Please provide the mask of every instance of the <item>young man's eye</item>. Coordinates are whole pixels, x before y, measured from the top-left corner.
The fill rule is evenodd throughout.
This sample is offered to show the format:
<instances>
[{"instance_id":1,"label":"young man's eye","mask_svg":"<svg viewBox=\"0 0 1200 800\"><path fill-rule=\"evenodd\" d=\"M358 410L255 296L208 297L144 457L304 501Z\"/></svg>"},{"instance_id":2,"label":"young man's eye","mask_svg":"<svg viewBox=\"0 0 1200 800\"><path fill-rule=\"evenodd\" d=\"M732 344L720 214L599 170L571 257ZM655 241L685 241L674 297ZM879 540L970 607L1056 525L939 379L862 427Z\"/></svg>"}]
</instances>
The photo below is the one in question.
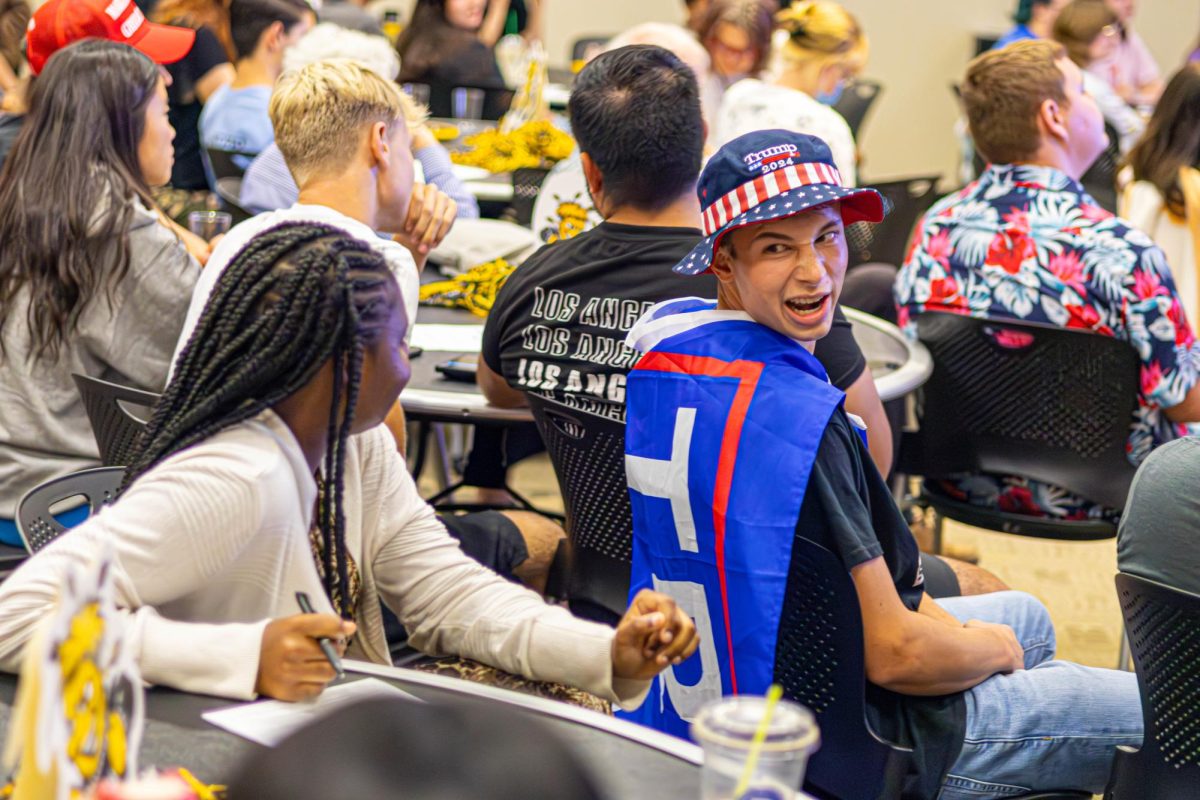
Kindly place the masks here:
<instances>
[{"instance_id":1,"label":"young man's eye","mask_svg":"<svg viewBox=\"0 0 1200 800\"><path fill-rule=\"evenodd\" d=\"M829 231L821 236L818 241L822 244L827 245L835 244L839 241L841 234L837 231Z\"/></svg>"}]
</instances>

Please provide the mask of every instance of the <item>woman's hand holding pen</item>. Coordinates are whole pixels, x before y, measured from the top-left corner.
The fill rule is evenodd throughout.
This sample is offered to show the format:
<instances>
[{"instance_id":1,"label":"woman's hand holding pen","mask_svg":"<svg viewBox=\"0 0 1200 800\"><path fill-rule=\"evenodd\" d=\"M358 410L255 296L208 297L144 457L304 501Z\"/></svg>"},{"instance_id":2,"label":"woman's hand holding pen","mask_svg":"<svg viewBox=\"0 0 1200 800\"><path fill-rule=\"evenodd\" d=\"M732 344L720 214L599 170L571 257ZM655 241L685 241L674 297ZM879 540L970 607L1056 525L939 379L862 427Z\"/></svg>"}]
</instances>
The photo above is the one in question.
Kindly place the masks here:
<instances>
[{"instance_id":1,"label":"woman's hand holding pen","mask_svg":"<svg viewBox=\"0 0 1200 800\"><path fill-rule=\"evenodd\" d=\"M344 654L347 639L357 630L355 624L329 614L300 614L271 621L264 630L261 647L258 673L255 690L261 695L288 701L308 699L319 695L326 685L336 677L336 672L316 641L320 637L329 637L337 647L339 655Z\"/></svg>"}]
</instances>

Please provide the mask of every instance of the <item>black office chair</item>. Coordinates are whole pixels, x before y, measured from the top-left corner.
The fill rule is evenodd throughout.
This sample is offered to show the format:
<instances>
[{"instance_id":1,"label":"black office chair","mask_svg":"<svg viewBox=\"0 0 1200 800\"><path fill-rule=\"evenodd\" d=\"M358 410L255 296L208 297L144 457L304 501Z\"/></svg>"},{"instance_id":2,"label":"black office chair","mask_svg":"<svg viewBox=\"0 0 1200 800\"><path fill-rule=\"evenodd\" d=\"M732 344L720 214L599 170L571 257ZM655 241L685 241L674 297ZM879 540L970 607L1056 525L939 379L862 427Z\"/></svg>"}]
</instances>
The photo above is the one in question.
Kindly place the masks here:
<instances>
[{"instance_id":1,"label":"black office chair","mask_svg":"<svg viewBox=\"0 0 1200 800\"><path fill-rule=\"evenodd\" d=\"M884 740L872 729L866 715L865 651L861 612L854 584L839 558L819 544L798 536L793 545L791 574L805 576L802 586L790 581L777 646L775 681L783 685L785 696L807 706L816 716L822 743L808 762L803 789L820 800L898 800L912 750ZM1073 800L1092 797L1086 792L1056 791L1023 795L1017 800Z\"/></svg>"},{"instance_id":2,"label":"black office chair","mask_svg":"<svg viewBox=\"0 0 1200 800\"><path fill-rule=\"evenodd\" d=\"M624 467L625 435L623 423L572 409L534 394L528 394L527 398L557 476L566 512L565 529L568 535L566 593L572 613L614 625L627 609L632 555L632 510L629 498Z\"/></svg>"},{"instance_id":3,"label":"black office chair","mask_svg":"<svg viewBox=\"0 0 1200 800\"><path fill-rule=\"evenodd\" d=\"M991 50L999 40L1000 37L995 35L976 35L974 38L974 55L977 56L982 54Z\"/></svg>"},{"instance_id":4,"label":"black office chair","mask_svg":"<svg viewBox=\"0 0 1200 800\"><path fill-rule=\"evenodd\" d=\"M879 262L902 266L913 229L921 217L938 198L937 187L941 175L926 175L869 185L883 196L886 215L881 223L856 223L847 227L847 240L850 268L866 262Z\"/></svg>"},{"instance_id":5,"label":"black office chair","mask_svg":"<svg viewBox=\"0 0 1200 800\"><path fill-rule=\"evenodd\" d=\"M98 446L101 462L107 466L124 466L130 464L134 446L147 421L150 411L161 395L155 393L123 386L79 374L73 374L73 378L81 397ZM127 409L127 405L138 407L145 410L145 417L136 416Z\"/></svg>"},{"instance_id":6,"label":"black office chair","mask_svg":"<svg viewBox=\"0 0 1200 800\"><path fill-rule=\"evenodd\" d=\"M236 225L254 215L241 205L240 196L242 182L243 178L239 176L230 176L217 179L214 190L222 202L223 209L232 215L232 224Z\"/></svg>"},{"instance_id":7,"label":"black office chair","mask_svg":"<svg viewBox=\"0 0 1200 800\"><path fill-rule=\"evenodd\" d=\"M1145 732L1141 748L1119 747L1104 800L1176 800L1200 797L1200 672L1200 596L1122 572L1116 576L1116 586L1135 661Z\"/></svg>"},{"instance_id":8,"label":"black office chair","mask_svg":"<svg viewBox=\"0 0 1200 800\"><path fill-rule=\"evenodd\" d=\"M495 121L503 117L511 105L514 95L513 90L506 88L466 86L459 84L454 84L438 82L429 82L429 106L430 116L444 118L453 118L452 93L455 88L476 88L484 92L481 119Z\"/></svg>"},{"instance_id":9,"label":"black office chair","mask_svg":"<svg viewBox=\"0 0 1200 800\"><path fill-rule=\"evenodd\" d=\"M571 50L571 62L584 61L590 50L597 49L602 49L612 37L611 35L606 35L602 36L591 36L578 38L572 43Z\"/></svg>"},{"instance_id":10,"label":"black office chair","mask_svg":"<svg viewBox=\"0 0 1200 800\"><path fill-rule=\"evenodd\" d=\"M882 84L876 81L863 79L855 79L847 84L838 100L833 107L845 120L855 140L859 138L861 128L868 113L882 91Z\"/></svg>"},{"instance_id":11,"label":"black office chair","mask_svg":"<svg viewBox=\"0 0 1200 800\"><path fill-rule=\"evenodd\" d=\"M513 220L517 224L528 227L531 223L535 206L543 183L549 173L549 169L537 168L523 168L512 171L513 198L510 206Z\"/></svg>"},{"instance_id":12,"label":"black office chair","mask_svg":"<svg viewBox=\"0 0 1200 800\"><path fill-rule=\"evenodd\" d=\"M1023 476L1049 483L1112 509L1122 510L1135 469L1126 457L1125 446L1137 401L1140 369L1137 354L1127 342L1093 333L1018 322L985 320L951 313L924 313L916 318L919 339L930 349L935 367L929 380L917 393L917 415L921 430L902 439L901 469L905 474L925 476L920 502L937 512L934 535L935 548L940 546L944 517L991 530L1029 536L1073 540L1105 539L1116 535L1116 526L1104 520L1065 521L999 511L958 501L939 489L938 479L979 472Z\"/></svg>"},{"instance_id":13,"label":"black office chair","mask_svg":"<svg viewBox=\"0 0 1200 800\"><path fill-rule=\"evenodd\" d=\"M1117 178L1122 158L1119 146L1119 133L1110 123L1105 122L1105 131L1108 138L1108 144L1105 149L1080 179L1080 183L1099 205L1112 213L1117 213Z\"/></svg>"},{"instance_id":14,"label":"black office chair","mask_svg":"<svg viewBox=\"0 0 1200 800\"><path fill-rule=\"evenodd\" d=\"M230 151L213 148L203 148L203 156L212 171L213 177L218 181L223 178L232 177L242 178L246 168L240 165L234 158L238 157L249 160L253 160L257 154L234 151Z\"/></svg>"},{"instance_id":15,"label":"black office chair","mask_svg":"<svg viewBox=\"0 0 1200 800\"><path fill-rule=\"evenodd\" d=\"M99 467L81 471L47 481L26 493L17 504L16 524L21 537L30 553L35 553L46 546L67 529L51 515L51 507L65 500L83 496L89 507L89 515L94 514L104 505L111 503L116 497L122 483L125 471L125 467Z\"/></svg>"}]
</instances>

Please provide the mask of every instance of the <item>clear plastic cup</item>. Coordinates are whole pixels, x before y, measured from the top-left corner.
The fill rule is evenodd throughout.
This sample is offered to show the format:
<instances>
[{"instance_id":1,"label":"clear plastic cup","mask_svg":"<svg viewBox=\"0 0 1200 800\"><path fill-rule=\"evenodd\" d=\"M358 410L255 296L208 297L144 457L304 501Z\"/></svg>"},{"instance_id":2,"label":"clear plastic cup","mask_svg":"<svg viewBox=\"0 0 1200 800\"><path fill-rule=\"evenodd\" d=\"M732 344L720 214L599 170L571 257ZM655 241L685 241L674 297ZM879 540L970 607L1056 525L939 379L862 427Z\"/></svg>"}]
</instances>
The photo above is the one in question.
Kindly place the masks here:
<instances>
[{"instance_id":1,"label":"clear plastic cup","mask_svg":"<svg viewBox=\"0 0 1200 800\"><path fill-rule=\"evenodd\" d=\"M188 227L189 231L201 237L206 241L210 241L219 235L223 235L230 229L232 222L232 215L226 212L208 210L190 212L188 216Z\"/></svg>"},{"instance_id":2,"label":"clear plastic cup","mask_svg":"<svg viewBox=\"0 0 1200 800\"><path fill-rule=\"evenodd\" d=\"M747 786L740 795L735 795L750 753L755 734L766 710L766 698L759 696L734 696L711 702L703 707L692 725L692 736L703 747L702 800L738 800L742 798L789 800L796 797L802 784L808 757L819 747L819 730L811 711L796 703L782 699L776 704L765 739L759 751L757 761Z\"/></svg>"},{"instance_id":3,"label":"clear plastic cup","mask_svg":"<svg viewBox=\"0 0 1200 800\"><path fill-rule=\"evenodd\" d=\"M428 107L430 98L430 86L426 84L416 83L403 83L402 88L412 99L416 104Z\"/></svg>"}]
</instances>

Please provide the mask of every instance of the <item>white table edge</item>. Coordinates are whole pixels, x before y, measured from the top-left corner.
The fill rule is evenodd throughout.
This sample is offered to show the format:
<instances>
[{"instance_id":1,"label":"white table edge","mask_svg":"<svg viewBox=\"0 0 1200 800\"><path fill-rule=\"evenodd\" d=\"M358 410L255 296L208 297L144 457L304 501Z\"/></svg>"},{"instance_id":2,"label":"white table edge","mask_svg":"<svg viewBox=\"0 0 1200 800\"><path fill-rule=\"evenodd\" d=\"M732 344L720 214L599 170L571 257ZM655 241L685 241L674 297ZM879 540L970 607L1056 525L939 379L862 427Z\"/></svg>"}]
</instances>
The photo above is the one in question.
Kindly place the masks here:
<instances>
[{"instance_id":1,"label":"white table edge","mask_svg":"<svg viewBox=\"0 0 1200 800\"><path fill-rule=\"evenodd\" d=\"M351 672L423 685L456 693L504 703L547 716L587 726L637 743L697 766L703 764L703 755L700 746L641 725L605 715L595 711L565 703L445 676L354 660L344 660L344 667Z\"/></svg>"},{"instance_id":2,"label":"white table edge","mask_svg":"<svg viewBox=\"0 0 1200 800\"><path fill-rule=\"evenodd\" d=\"M919 387L929 378L933 368L932 356L922 343L910 339L896 326L884 320L856 309L842 306L844 314L853 324L871 328L883 333L902 344L906 348L908 358L894 371L875 379L877 391L881 399L886 402L904 396Z\"/></svg>"}]
</instances>

